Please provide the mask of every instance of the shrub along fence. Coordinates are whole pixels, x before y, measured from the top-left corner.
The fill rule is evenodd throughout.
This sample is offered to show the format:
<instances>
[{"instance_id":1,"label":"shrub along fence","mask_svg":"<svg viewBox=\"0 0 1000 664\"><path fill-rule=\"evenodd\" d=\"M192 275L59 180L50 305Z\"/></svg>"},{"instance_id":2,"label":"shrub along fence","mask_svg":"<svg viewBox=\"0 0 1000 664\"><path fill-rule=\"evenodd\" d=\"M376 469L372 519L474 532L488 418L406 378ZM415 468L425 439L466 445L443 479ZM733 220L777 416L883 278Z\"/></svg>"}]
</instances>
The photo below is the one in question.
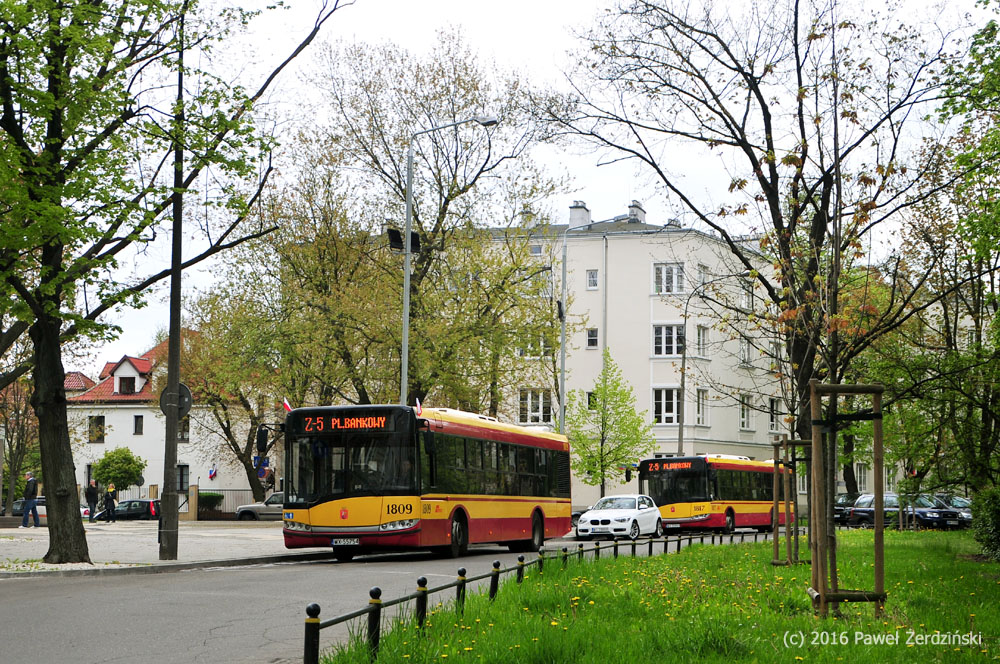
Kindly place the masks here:
<instances>
[{"instance_id":1,"label":"shrub along fence","mask_svg":"<svg viewBox=\"0 0 1000 664\"><path fill-rule=\"evenodd\" d=\"M492 571L471 578L466 576L467 570L463 567L458 569L456 581L433 588L427 588L427 578L422 576L418 578L416 592L386 602L381 599L382 590L377 586L370 589L368 605L356 611L324 621L320 621L321 606L311 602L306 608L303 664L319 664L320 631L367 615L367 640L372 661L377 658L381 636L382 610L414 601L414 619L417 627L422 628L426 619L428 596L455 588L455 607L458 614L463 613L467 584L490 579L489 598L493 601L498 593L500 576L515 573L517 584L522 584L526 567L536 566L542 571L545 564L561 564L565 569L571 561L584 561L590 553L592 559L600 559L603 553L618 558L621 548L625 548L634 558L642 548L648 549L648 556L654 555L656 546L662 546L661 552L680 551L682 546L697 543L718 544L752 541L756 543L761 536L765 542L771 538L771 533L746 533L714 534L709 533L625 542L614 541L603 546L596 540L590 548L581 543L576 547L564 547L553 556L548 555L544 548L540 549L536 560L526 561L523 555L518 556L518 566L502 569L500 561L494 561Z\"/></svg>"}]
</instances>

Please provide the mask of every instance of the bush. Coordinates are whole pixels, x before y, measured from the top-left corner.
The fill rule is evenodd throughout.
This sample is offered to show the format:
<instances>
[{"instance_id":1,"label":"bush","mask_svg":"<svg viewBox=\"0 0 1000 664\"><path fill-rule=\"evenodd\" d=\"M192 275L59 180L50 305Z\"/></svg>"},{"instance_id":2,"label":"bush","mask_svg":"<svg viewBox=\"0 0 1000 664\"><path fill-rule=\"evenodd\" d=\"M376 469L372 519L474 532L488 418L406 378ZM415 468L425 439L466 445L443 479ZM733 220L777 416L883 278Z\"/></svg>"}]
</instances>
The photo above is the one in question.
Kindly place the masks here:
<instances>
[{"instance_id":1,"label":"bush","mask_svg":"<svg viewBox=\"0 0 1000 664\"><path fill-rule=\"evenodd\" d=\"M972 499L971 511L973 515L972 526L974 537L982 548L983 554L993 560L1000 561L1000 489L993 488L978 492Z\"/></svg>"},{"instance_id":2,"label":"bush","mask_svg":"<svg viewBox=\"0 0 1000 664\"><path fill-rule=\"evenodd\" d=\"M219 508L224 498L223 494L207 492L199 492L198 499L199 510L215 510Z\"/></svg>"}]
</instances>

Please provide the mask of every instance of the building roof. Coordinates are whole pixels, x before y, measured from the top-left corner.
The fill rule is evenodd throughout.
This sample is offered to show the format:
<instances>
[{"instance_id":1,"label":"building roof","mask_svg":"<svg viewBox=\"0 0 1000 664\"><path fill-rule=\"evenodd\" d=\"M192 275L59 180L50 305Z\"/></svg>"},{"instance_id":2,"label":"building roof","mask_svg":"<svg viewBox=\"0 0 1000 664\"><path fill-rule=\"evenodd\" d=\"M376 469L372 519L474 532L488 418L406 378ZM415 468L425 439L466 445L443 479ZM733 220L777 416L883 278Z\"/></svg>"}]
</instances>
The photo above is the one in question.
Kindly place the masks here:
<instances>
[{"instance_id":1,"label":"building roof","mask_svg":"<svg viewBox=\"0 0 1000 664\"><path fill-rule=\"evenodd\" d=\"M81 394L67 398L67 402L72 403L148 403L157 401L152 391L152 381L147 380L137 392L130 394L123 394L114 392L115 383L113 375L109 375L93 387Z\"/></svg>"},{"instance_id":2,"label":"building roof","mask_svg":"<svg viewBox=\"0 0 1000 664\"><path fill-rule=\"evenodd\" d=\"M87 390L79 394L68 397L67 401L73 403L144 403L154 402L159 398L152 393L152 372L159 362L166 360L169 339L165 339L138 357L126 355L116 362L107 362L102 369L96 384L80 372L70 372L66 378L65 389L72 391ZM136 393L128 394L116 393L114 376L116 371L126 363L132 366L140 376L144 378L143 385ZM85 387L69 387L71 374L76 385L77 376L90 383ZM190 334L197 334L194 330L182 329L182 338Z\"/></svg>"},{"instance_id":3,"label":"building roof","mask_svg":"<svg viewBox=\"0 0 1000 664\"><path fill-rule=\"evenodd\" d=\"M64 380L64 389L68 391L79 391L89 389L97 383L81 372L77 371L66 372Z\"/></svg>"}]
</instances>

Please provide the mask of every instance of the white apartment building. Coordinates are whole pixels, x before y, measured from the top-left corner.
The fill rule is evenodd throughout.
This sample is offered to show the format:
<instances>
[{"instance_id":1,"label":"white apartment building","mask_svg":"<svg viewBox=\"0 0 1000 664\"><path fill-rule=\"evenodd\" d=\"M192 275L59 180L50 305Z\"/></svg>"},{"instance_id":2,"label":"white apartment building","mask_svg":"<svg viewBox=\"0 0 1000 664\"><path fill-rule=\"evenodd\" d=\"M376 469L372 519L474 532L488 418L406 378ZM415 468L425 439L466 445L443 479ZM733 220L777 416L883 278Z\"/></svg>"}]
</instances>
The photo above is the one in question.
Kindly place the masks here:
<instances>
[{"instance_id":1,"label":"white apartment building","mask_svg":"<svg viewBox=\"0 0 1000 664\"><path fill-rule=\"evenodd\" d=\"M553 256L557 294L560 288L561 256L565 254L566 294L555 296L567 303L567 316L574 329L566 340L566 391L590 391L602 369L603 351L606 347L635 394L637 410L647 412L656 442L655 455L677 455L679 443L685 454L719 453L771 459L774 435L787 431L785 404L774 370L781 361L781 347L750 313L765 305L753 297L753 285L743 265L738 265L720 238L670 221L659 225L647 223L642 205L633 200L626 215L595 223L583 201L575 201L570 209L569 224L549 227L532 253ZM519 389L517 419L523 424L554 424L558 419L558 403L550 386L524 385ZM574 479L572 489L574 507L587 507L599 497L599 488ZM629 486L609 484L609 493L637 489L635 478ZM754 269L768 269L764 261Z\"/></svg>"},{"instance_id":2,"label":"white apartment building","mask_svg":"<svg viewBox=\"0 0 1000 664\"><path fill-rule=\"evenodd\" d=\"M119 498L156 498L162 493L165 440L165 417L159 409L159 394L153 392L153 378L158 358L166 356L166 340L157 347L137 357L126 356L115 362L107 362L95 382L79 372L72 372L66 375L67 412L77 483L81 490L89 484L94 464L109 450L125 446L146 463L143 486L129 488L119 487ZM249 489L249 483L243 470L224 449L210 429L200 422L211 415L206 407L195 404L190 413L179 422L176 476L181 518L194 518L195 492L234 489Z\"/></svg>"}]
</instances>

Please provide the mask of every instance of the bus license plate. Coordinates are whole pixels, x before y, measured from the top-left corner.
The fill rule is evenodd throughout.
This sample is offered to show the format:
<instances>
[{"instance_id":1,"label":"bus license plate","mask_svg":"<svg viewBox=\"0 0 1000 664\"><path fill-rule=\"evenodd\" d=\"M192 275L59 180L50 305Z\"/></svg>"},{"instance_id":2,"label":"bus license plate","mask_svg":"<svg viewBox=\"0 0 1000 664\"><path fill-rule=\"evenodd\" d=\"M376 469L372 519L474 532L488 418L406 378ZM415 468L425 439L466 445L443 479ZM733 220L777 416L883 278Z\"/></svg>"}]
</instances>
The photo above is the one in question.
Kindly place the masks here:
<instances>
[{"instance_id":1,"label":"bus license plate","mask_svg":"<svg viewBox=\"0 0 1000 664\"><path fill-rule=\"evenodd\" d=\"M346 546L359 545L360 541L359 538L333 538L331 544L333 546Z\"/></svg>"}]
</instances>

